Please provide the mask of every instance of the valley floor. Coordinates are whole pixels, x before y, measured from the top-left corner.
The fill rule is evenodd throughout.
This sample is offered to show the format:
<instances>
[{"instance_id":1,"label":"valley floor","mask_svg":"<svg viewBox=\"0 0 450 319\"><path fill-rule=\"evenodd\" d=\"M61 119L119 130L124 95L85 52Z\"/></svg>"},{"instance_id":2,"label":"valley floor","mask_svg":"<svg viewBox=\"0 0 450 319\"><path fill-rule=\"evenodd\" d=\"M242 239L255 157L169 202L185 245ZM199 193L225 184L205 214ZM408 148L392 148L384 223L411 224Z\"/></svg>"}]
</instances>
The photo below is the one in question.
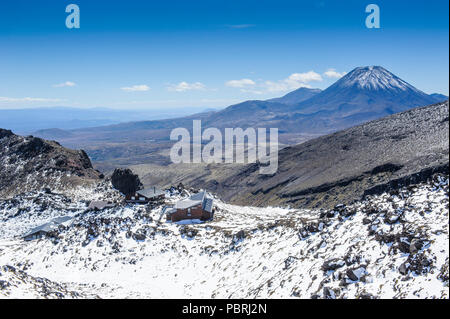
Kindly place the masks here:
<instances>
[{"instance_id":1,"label":"valley floor","mask_svg":"<svg viewBox=\"0 0 450 319\"><path fill-rule=\"evenodd\" d=\"M86 203L81 200L116 196L105 186L99 190L81 190L71 198L64 195L32 193L0 202L0 297L5 298L267 298L449 298L449 226L448 176L438 175L428 182L370 198L347 207L339 206L332 210L308 210L268 207L260 208L229 205L217 199L214 221L201 224L173 224L161 219L162 205L151 209L144 206L121 205L98 212L86 211ZM33 227L58 216L75 215L72 225L59 229L55 237L26 242L19 237ZM186 195L176 193L168 194L169 203Z\"/></svg>"}]
</instances>

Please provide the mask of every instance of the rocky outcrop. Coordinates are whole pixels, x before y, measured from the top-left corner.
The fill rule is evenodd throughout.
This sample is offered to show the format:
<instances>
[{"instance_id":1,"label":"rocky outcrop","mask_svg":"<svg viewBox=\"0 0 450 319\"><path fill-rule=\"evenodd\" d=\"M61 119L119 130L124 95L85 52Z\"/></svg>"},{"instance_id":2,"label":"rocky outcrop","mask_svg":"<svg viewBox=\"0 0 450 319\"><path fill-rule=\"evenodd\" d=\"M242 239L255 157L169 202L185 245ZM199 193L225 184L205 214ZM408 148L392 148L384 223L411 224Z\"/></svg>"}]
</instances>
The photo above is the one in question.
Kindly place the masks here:
<instances>
[{"instance_id":1,"label":"rocky outcrop","mask_svg":"<svg viewBox=\"0 0 450 319\"><path fill-rule=\"evenodd\" d=\"M8 197L29 191L40 190L47 187L50 190L55 189L63 191L94 180L101 178L102 174L94 169L88 156L84 151L71 150L63 147L58 143L31 136L24 137L16 135L9 130L0 129L0 197Z\"/></svg>"},{"instance_id":2,"label":"rocky outcrop","mask_svg":"<svg viewBox=\"0 0 450 319\"><path fill-rule=\"evenodd\" d=\"M7 130L0 128L0 139L3 139L1 138L12 136L13 134L11 130Z\"/></svg>"}]
</instances>

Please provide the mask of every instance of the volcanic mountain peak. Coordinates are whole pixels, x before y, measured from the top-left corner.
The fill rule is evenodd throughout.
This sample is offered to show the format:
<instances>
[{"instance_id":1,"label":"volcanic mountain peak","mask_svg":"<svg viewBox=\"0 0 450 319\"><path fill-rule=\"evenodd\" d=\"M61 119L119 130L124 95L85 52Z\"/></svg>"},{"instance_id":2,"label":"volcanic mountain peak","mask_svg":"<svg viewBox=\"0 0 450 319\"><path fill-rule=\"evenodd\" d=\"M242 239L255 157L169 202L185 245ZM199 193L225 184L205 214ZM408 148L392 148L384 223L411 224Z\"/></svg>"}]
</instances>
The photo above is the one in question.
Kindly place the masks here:
<instances>
[{"instance_id":1,"label":"volcanic mountain peak","mask_svg":"<svg viewBox=\"0 0 450 319\"><path fill-rule=\"evenodd\" d=\"M353 119L346 125L339 125L339 128L347 127L377 118L404 111L419 106L423 106L432 104L442 100L429 95L411 85L380 66L357 67L325 90L309 99L300 103L296 106L298 111L304 114L310 114L325 111L329 112L328 116L334 119L346 120Z\"/></svg>"},{"instance_id":2,"label":"volcanic mountain peak","mask_svg":"<svg viewBox=\"0 0 450 319\"><path fill-rule=\"evenodd\" d=\"M335 84L344 87L353 87L355 86L361 89L378 90L386 90L399 89L403 91L410 90L419 91L411 85L404 81L387 70L380 66L367 66L365 67L360 67L356 68L346 75L339 81Z\"/></svg>"}]
</instances>

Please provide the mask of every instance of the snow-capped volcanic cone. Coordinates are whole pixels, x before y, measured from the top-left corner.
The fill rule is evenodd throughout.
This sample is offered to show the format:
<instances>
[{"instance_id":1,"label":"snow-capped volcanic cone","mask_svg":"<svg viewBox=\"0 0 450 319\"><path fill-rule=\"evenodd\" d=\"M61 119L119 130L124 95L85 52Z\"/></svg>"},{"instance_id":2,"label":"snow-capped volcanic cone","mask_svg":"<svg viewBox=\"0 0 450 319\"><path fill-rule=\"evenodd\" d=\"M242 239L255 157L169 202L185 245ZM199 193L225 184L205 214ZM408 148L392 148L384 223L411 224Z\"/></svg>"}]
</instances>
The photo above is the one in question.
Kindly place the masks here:
<instances>
[{"instance_id":1,"label":"snow-capped volcanic cone","mask_svg":"<svg viewBox=\"0 0 450 319\"><path fill-rule=\"evenodd\" d=\"M381 66L369 66L356 68L321 93L306 101L302 102L297 105L299 111L303 113L312 113L320 111L330 111L342 117L358 114L361 116L375 114L382 116L404 111L414 107L428 105L436 102L435 98L419 90L413 86L390 72Z\"/></svg>"},{"instance_id":2,"label":"snow-capped volcanic cone","mask_svg":"<svg viewBox=\"0 0 450 319\"><path fill-rule=\"evenodd\" d=\"M430 105L445 99L445 96L429 95L423 92L382 67L378 66L369 66L355 68L324 91L307 89L302 88L292 92L283 97L266 101L248 101L234 105L215 113L203 119L204 124L210 127L278 127L281 131L280 135L283 142L283 134L296 134L311 135L315 136L333 132L386 116L405 111L415 107ZM288 144L298 143L304 139L293 138Z\"/></svg>"},{"instance_id":3,"label":"snow-capped volcanic cone","mask_svg":"<svg viewBox=\"0 0 450 319\"><path fill-rule=\"evenodd\" d=\"M314 113L320 111L325 111L332 112L333 116L345 117L358 115L358 117L371 117L374 115L383 116L407 110L414 107L427 105L436 103L436 98L421 91L387 70L380 66L368 66L366 67L359 67L353 70L324 91L308 100L302 102L297 105L297 110L303 113Z\"/></svg>"}]
</instances>

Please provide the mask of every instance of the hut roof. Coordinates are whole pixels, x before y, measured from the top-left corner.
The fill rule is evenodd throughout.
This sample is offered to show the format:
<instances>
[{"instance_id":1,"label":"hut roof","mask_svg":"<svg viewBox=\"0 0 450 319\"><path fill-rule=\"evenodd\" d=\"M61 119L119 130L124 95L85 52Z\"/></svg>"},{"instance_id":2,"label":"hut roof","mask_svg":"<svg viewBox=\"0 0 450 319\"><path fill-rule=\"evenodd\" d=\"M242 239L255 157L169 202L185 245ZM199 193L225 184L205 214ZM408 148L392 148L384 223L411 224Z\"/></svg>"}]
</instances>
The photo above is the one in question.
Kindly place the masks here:
<instances>
[{"instance_id":1,"label":"hut roof","mask_svg":"<svg viewBox=\"0 0 450 319\"><path fill-rule=\"evenodd\" d=\"M147 188L137 191L137 194L143 196L147 198L151 198L163 195L166 193L164 191L158 188L154 187L149 187L151 188Z\"/></svg>"}]
</instances>

